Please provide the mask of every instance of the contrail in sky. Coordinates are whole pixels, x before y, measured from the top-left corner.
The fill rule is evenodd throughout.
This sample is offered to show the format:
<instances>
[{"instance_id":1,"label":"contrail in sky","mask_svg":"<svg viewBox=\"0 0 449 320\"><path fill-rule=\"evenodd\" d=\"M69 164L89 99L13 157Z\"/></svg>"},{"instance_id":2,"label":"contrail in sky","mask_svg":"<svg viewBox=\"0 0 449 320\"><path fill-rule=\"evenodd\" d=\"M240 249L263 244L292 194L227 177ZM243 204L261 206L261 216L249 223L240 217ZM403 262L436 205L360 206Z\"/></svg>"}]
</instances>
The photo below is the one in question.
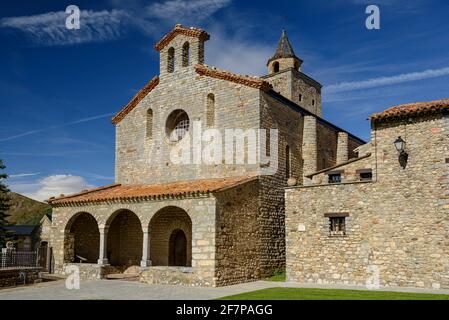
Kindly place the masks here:
<instances>
[{"instance_id":1,"label":"contrail in sky","mask_svg":"<svg viewBox=\"0 0 449 320\"><path fill-rule=\"evenodd\" d=\"M70 122L63 124L35 130L30 131L19 134L4 138L0 138L0 142L8 141L23 137L32 135L38 133L44 132L64 127L82 123L93 121L95 120L113 116L116 113L109 113L107 114L106 114L95 116L84 118Z\"/></svg>"}]
</instances>

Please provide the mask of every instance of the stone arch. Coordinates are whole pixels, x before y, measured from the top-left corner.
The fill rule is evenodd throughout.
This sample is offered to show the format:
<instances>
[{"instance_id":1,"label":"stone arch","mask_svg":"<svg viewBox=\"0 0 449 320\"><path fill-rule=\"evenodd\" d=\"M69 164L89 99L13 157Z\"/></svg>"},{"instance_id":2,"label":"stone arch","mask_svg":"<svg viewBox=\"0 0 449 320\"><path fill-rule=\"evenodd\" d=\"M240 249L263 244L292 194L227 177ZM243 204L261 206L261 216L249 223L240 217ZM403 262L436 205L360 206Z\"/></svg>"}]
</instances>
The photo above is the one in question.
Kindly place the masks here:
<instances>
[{"instance_id":1,"label":"stone arch","mask_svg":"<svg viewBox=\"0 0 449 320\"><path fill-rule=\"evenodd\" d=\"M171 46L168 50L167 65L167 72L170 73L174 72L175 68L175 49L172 47Z\"/></svg>"},{"instance_id":2,"label":"stone arch","mask_svg":"<svg viewBox=\"0 0 449 320\"><path fill-rule=\"evenodd\" d=\"M192 265L192 222L190 217L186 211L181 208L173 206L169 206L161 209L153 216L149 224L150 232L150 253L152 264L155 266L167 266L174 265L173 256L173 250L177 248L174 245L176 238L176 234L180 234L181 231L185 237L185 257L183 265L189 267Z\"/></svg>"},{"instance_id":3,"label":"stone arch","mask_svg":"<svg viewBox=\"0 0 449 320\"><path fill-rule=\"evenodd\" d=\"M79 262L96 264L98 260L99 255L100 235L97 221L92 214L85 212L78 212L70 218L65 227L64 234L64 262L68 263Z\"/></svg>"},{"instance_id":4,"label":"stone arch","mask_svg":"<svg viewBox=\"0 0 449 320\"><path fill-rule=\"evenodd\" d=\"M106 222L106 227L108 228L107 239L107 248L106 255L110 265L124 268L125 269L131 266L136 266L140 265L142 255L143 235L141 222L138 216L130 210L126 209L122 209L113 213Z\"/></svg>"},{"instance_id":5,"label":"stone arch","mask_svg":"<svg viewBox=\"0 0 449 320\"><path fill-rule=\"evenodd\" d=\"M182 48L182 66L185 67L189 66L190 62L190 46L189 42L185 42Z\"/></svg>"},{"instance_id":6,"label":"stone arch","mask_svg":"<svg viewBox=\"0 0 449 320\"><path fill-rule=\"evenodd\" d=\"M280 65L278 61L274 61L276 62L273 62L272 67L272 72L275 73L279 72L280 70Z\"/></svg>"},{"instance_id":7,"label":"stone arch","mask_svg":"<svg viewBox=\"0 0 449 320\"><path fill-rule=\"evenodd\" d=\"M169 244L169 266L187 266L187 238L183 230L179 229L175 229L170 235Z\"/></svg>"}]
</instances>

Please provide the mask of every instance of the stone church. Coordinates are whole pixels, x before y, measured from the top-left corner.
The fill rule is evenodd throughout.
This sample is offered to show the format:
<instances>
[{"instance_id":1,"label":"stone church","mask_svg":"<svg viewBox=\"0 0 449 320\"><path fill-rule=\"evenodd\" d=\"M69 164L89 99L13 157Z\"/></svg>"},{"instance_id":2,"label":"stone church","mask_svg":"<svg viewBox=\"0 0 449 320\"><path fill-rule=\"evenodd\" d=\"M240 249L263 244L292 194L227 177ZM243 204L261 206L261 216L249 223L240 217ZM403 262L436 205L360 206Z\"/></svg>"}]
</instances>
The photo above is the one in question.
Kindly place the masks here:
<instances>
[{"instance_id":1,"label":"stone church","mask_svg":"<svg viewBox=\"0 0 449 320\"><path fill-rule=\"evenodd\" d=\"M160 71L111 119L116 129L115 166L115 184L75 194L48 199L53 208L51 242L54 272L64 274L66 265L77 264L83 278L105 278L108 274L135 273L144 283L222 286L265 278L279 271L286 270L290 280L320 282L345 281L346 276L358 283L367 274L360 271L364 255L359 253L346 257L362 259L345 263L346 253L338 255L339 248L347 246L352 250L359 245L360 232L368 226L352 223L358 214L343 210L352 204L344 201L352 192L346 173L371 181L380 177L381 164L368 160L390 153L373 147L384 131L376 129L373 142L368 143L322 118L321 84L301 71L303 61L296 55L284 31L275 52L267 62L268 74L261 77L240 75L205 65L205 44L210 36L205 30L177 25L154 46L160 55ZM231 132L231 148L224 151L226 159L216 158L208 162L202 161L204 137L195 137L203 132L223 133ZM193 152L181 162L173 161L181 149L186 145ZM361 208L368 196L365 189L355 196L354 205ZM368 257L375 261L379 247L368 240ZM439 239L447 244L447 216L433 219L446 219L440 227L446 231ZM377 213L370 216L372 224L378 226L385 222ZM345 223L348 237L356 230L359 235L352 240L341 233ZM335 234L341 238L326 238L330 222ZM364 167L356 173L342 168L353 168L356 163ZM420 231L418 224L425 221L423 217L414 221L413 230ZM370 184L364 181L353 188L369 188ZM437 253L448 259L447 247ZM379 120L379 128L392 126ZM447 155L447 139L441 151ZM326 189L338 184L342 189ZM336 198L336 192L342 192L342 198ZM400 227L408 228L406 219ZM327 260L335 258L335 266ZM325 216L318 218L323 209Z\"/></svg>"}]
</instances>

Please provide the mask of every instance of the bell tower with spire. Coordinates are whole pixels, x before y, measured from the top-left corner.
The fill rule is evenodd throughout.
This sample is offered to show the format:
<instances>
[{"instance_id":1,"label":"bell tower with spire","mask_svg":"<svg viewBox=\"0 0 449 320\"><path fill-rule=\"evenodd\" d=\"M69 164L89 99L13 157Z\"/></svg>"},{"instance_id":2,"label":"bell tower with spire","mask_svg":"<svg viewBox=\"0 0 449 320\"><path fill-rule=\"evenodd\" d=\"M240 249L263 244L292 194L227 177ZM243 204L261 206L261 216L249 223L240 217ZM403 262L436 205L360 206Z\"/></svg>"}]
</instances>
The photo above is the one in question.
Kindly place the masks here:
<instances>
[{"instance_id":1,"label":"bell tower with spire","mask_svg":"<svg viewBox=\"0 0 449 320\"><path fill-rule=\"evenodd\" d=\"M276 50L273 56L268 60L267 64L269 73L263 78L272 84L274 90L309 111L319 116L322 116L321 95L321 91L322 85L301 71L303 60L296 55L285 30L283 30Z\"/></svg>"}]
</instances>

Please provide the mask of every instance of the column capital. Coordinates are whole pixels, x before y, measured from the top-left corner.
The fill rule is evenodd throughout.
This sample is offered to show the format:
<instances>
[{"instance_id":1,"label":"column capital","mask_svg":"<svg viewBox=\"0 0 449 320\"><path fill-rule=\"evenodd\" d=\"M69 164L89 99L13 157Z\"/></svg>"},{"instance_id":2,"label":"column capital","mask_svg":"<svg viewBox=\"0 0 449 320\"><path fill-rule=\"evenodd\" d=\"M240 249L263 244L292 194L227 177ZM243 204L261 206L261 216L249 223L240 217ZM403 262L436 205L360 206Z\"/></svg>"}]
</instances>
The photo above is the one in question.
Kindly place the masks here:
<instances>
[{"instance_id":1,"label":"column capital","mask_svg":"<svg viewBox=\"0 0 449 320\"><path fill-rule=\"evenodd\" d=\"M100 224L99 229L100 233L107 233L109 229L109 226L101 226Z\"/></svg>"}]
</instances>

